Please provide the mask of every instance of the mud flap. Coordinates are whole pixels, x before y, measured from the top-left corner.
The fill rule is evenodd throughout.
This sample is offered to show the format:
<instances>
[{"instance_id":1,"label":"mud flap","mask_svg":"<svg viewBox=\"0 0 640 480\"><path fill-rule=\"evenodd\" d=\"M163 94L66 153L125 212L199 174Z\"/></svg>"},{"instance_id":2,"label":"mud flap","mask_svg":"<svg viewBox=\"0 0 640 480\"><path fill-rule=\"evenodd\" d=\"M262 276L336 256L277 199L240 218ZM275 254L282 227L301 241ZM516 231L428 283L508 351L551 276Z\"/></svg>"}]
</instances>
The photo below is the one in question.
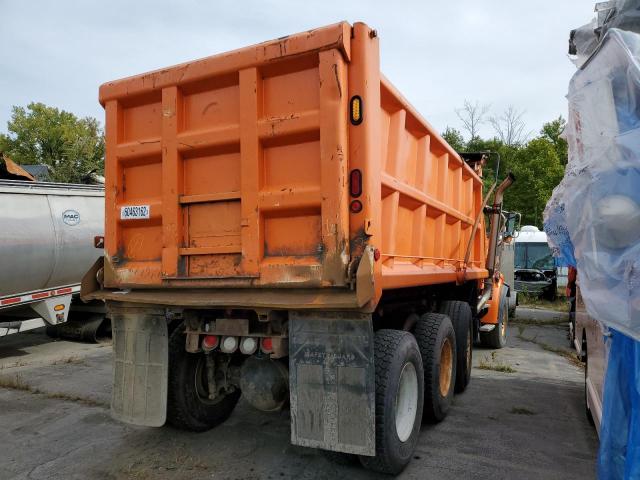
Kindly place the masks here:
<instances>
[{"instance_id":1,"label":"mud flap","mask_svg":"<svg viewBox=\"0 0 640 480\"><path fill-rule=\"evenodd\" d=\"M166 318L160 315L153 315L135 308L111 311L114 358L114 371L111 410L112 416L117 420L132 424L146 426L163 426L166 419L168 368L168 335Z\"/></svg>"},{"instance_id":2,"label":"mud flap","mask_svg":"<svg viewBox=\"0 0 640 480\"><path fill-rule=\"evenodd\" d=\"M296 445L369 456L375 455L375 375L371 315L340 312L291 312L289 325L290 343L290 357L291 442Z\"/></svg>"}]
</instances>

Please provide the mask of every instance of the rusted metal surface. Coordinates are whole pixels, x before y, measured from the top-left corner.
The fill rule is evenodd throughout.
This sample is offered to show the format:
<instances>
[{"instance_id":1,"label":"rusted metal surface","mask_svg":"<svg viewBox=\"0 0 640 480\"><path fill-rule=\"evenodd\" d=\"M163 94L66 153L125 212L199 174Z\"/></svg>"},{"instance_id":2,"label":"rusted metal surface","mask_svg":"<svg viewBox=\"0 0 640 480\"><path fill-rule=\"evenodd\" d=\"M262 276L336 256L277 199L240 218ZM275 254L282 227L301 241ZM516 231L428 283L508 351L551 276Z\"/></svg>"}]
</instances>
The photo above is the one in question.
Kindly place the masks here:
<instances>
[{"instance_id":1,"label":"rusted metal surface","mask_svg":"<svg viewBox=\"0 0 640 480\"><path fill-rule=\"evenodd\" d=\"M99 290L83 295L84 300L104 299L109 301L164 306L203 307L219 308L223 307L234 308L246 308L285 309L298 308L321 309L359 309L355 291L343 289L239 289L226 288L210 290L204 289L159 289L115 290L107 289Z\"/></svg>"},{"instance_id":2,"label":"rusted metal surface","mask_svg":"<svg viewBox=\"0 0 640 480\"><path fill-rule=\"evenodd\" d=\"M11 160L8 156L0 154L0 175L0 179L21 180L35 181L35 178L25 170L17 164Z\"/></svg>"}]
</instances>

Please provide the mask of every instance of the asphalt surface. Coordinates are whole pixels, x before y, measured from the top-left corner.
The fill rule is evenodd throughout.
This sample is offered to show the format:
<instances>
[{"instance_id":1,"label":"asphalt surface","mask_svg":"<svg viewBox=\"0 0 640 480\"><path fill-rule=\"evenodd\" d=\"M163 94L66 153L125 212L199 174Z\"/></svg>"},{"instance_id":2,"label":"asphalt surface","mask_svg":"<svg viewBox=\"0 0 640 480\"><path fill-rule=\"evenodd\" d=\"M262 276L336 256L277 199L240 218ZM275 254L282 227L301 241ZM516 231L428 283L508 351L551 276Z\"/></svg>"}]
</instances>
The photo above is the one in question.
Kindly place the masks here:
<instances>
[{"instance_id":1,"label":"asphalt surface","mask_svg":"<svg viewBox=\"0 0 640 480\"><path fill-rule=\"evenodd\" d=\"M0 479L241 479L362 479L383 478L356 466L340 466L330 462L320 452L290 445L288 412L265 414L254 410L242 400L228 421L210 432L194 434L167 428L139 428L118 423L108 416L112 373L110 345L90 345L50 340L41 332L10 336L0 341L0 392ZM434 426L424 426L414 459L399 479L593 479L598 437L585 418L583 400L583 369L570 358L563 317L520 308L517 320L510 326L508 347L496 352L475 347L473 380L465 393L457 397L446 421Z\"/></svg>"}]
</instances>

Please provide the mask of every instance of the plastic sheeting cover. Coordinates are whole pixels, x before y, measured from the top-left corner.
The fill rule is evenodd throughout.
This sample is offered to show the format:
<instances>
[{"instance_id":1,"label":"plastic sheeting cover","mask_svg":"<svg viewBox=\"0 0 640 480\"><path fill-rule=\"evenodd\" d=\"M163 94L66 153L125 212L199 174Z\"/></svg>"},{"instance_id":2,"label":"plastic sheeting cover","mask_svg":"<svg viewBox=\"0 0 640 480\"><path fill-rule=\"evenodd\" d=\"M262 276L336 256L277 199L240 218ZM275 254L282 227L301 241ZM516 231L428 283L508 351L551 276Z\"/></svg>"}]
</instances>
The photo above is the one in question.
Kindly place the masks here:
<instances>
[{"instance_id":1,"label":"plastic sheeting cover","mask_svg":"<svg viewBox=\"0 0 640 480\"><path fill-rule=\"evenodd\" d=\"M552 251L561 264L577 266L584 300L589 314L605 324L640 340L640 35L610 28L597 53L572 79L569 88L569 117L566 134L569 145L569 159L563 180L556 188L545 210L544 225Z\"/></svg>"},{"instance_id":2,"label":"plastic sheeting cover","mask_svg":"<svg viewBox=\"0 0 640 480\"><path fill-rule=\"evenodd\" d=\"M611 341L604 388L603 411L600 434L600 449L597 468L599 479L640 479L640 431L637 427L640 420L640 343L616 331L611 330Z\"/></svg>"},{"instance_id":3,"label":"plastic sheeting cover","mask_svg":"<svg viewBox=\"0 0 640 480\"><path fill-rule=\"evenodd\" d=\"M600 41L606 34L608 30L613 28L640 33L640 0L609 0L611 1L597 2L596 7L597 17L590 22L572 31L570 38L570 51L571 59L577 67L581 67L595 51Z\"/></svg>"}]
</instances>

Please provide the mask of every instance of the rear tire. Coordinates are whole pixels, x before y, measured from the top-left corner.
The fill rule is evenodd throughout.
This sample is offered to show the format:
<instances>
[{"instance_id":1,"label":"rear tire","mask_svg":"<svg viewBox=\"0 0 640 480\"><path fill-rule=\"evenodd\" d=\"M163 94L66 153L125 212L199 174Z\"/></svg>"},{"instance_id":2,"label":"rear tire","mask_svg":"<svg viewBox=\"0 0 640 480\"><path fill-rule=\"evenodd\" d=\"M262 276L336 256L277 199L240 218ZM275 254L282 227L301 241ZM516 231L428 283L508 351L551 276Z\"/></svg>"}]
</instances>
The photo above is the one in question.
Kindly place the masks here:
<instances>
[{"instance_id":1,"label":"rear tire","mask_svg":"<svg viewBox=\"0 0 640 480\"><path fill-rule=\"evenodd\" d=\"M417 444L421 425L424 391L424 375L421 355L415 338L408 332L387 329L375 332L375 363L376 397L375 430L376 453L374 457L360 456L360 461L365 468L379 472L396 475L402 471L411 460Z\"/></svg>"},{"instance_id":2,"label":"rear tire","mask_svg":"<svg viewBox=\"0 0 640 480\"><path fill-rule=\"evenodd\" d=\"M239 389L214 400L209 399L206 395L206 381L202 380L203 370L206 379L205 353L188 353L185 349L185 342L184 327L180 326L174 330L169 339L169 368L167 410L167 422L174 427L185 430L199 432L208 430L222 423L230 416L240 397L241 393Z\"/></svg>"},{"instance_id":3,"label":"rear tire","mask_svg":"<svg viewBox=\"0 0 640 480\"><path fill-rule=\"evenodd\" d=\"M507 339L507 329L509 316L508 313L508 300L506 296L503 296L501 300L498 315L498 322L495 327L491 332L480 332L480 339L483 346L495 349L501 349L506 345Z\"/></svg>"},{"instance_id":4,"label":"rear tire","mask_svg":"<svg viewBox=\"0 0 640 480\"><path fill-rule=\"evenodd\" d=\"M456 355L457 359L456 364L455 393L460 393L464 391L471 380L473 340L472 323L472 314L471 309L468 303L460 301L446 301L441 304L440 312L448 316L453 324L456 338Z\"/></svg>"},{"instance_id":5,"label":"rear tire","mask_svg":"<svg viewBox=\"0 0 640 480\"><path fill-rule=\"evenodd\" d=\"M424 400L423 421L431 423L436 423L441 421L445 418L452 403L456 376L456 339L453 326L448 316L435 313L427 313L422 316L416 326L415 335L422 357L424 368Z\"/></svg>"}]
</instances>

